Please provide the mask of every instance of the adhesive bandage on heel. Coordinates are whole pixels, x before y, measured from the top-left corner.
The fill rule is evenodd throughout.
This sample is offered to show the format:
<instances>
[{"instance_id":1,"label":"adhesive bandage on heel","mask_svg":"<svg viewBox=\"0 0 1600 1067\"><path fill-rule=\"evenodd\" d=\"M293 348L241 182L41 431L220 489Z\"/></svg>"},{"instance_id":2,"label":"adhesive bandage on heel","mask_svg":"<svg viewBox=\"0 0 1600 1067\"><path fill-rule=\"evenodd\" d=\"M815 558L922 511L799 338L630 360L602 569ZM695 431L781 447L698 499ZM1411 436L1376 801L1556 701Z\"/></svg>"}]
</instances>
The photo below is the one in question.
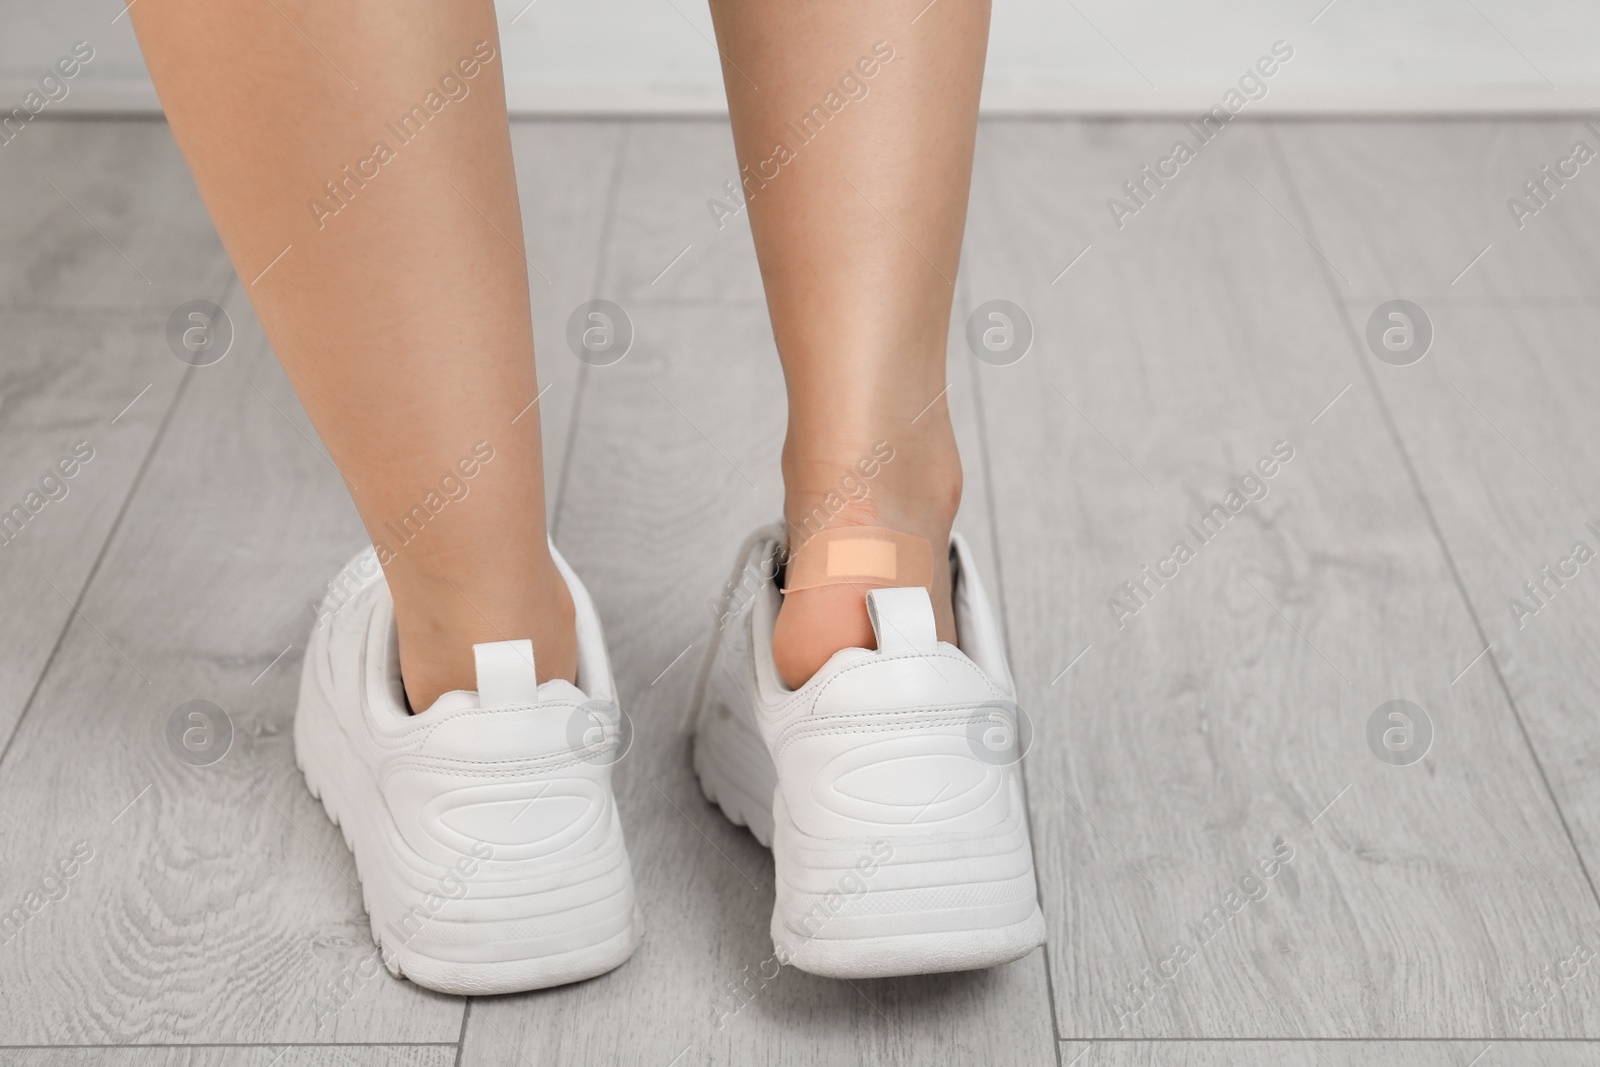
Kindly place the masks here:
<instances>
[{"instance_id":1,"label":"adhesive bandage on heel","mask_svg":"<svg viewBox=\"0 0 1600 1067\"><path fill-rule=\"evenodd\" d=\"M837 527L821 531L799 546L787 560L784 593L836 584L866 584L893 587L930 586L933 578L933 557L930 543L925 539L880 527Z\"/></svg>"}]
</instances>

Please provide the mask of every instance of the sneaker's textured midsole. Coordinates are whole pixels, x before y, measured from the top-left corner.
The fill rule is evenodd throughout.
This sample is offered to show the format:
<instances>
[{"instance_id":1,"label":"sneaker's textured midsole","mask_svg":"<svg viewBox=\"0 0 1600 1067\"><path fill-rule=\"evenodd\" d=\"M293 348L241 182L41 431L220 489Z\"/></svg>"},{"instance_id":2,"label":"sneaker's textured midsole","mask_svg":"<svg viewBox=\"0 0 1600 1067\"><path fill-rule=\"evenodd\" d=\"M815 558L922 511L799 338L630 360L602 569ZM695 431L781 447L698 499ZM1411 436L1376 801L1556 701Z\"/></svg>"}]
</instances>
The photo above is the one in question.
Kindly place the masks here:
<instances>
[{"instance_id":1,"label":"sneaker's textured midsole","mask_svg":"<svg viewBox=\"0 0 1600 1067\"><path fill-rule=\"evenodd\" d=\"M759 735L724 706L702 712L694 741L694 765L709 799L717 801L729 818L737 824L746 825L761 844L771 848L773 837L772 802L777 783L776 771Z\"/></svg>"},{"instance_id":2,"label":"sneaker's textured midsole","mask_svg":"<svg viewBox=\"0 0 1600 1067\"><path fill-rule=\"evenodd\" d=\"M774 925L801 939L841 940L911 934L935 934L999 928L1025 921L1038 908L1030 845L1019 805L1009 823L982 833L924 836L885 829L881 834L850 840L818 840L802 833L785 812L780 793L774 802L776 902Z\"/></svg>"},{"instance_id":3,"label":"sneaker's textured midsole","mask_svg":"<svg viewBox=\"0 0 1600 1067\"><path fill-rule=\"evenodd\" d=\"M1042 913L1036 908L1031 916L1010 926L932 934L909 934L850 939L797 939L774 926L773 939L780 958L812 974L842 979L877 978L967 970L997 966L1022 958L1045 942L1045 927Z\"/></svg>"},{"instance_id":4,"label":"sneaker's textured midsole","mask_svg":"<svg viewBox=\"0 0 1600 1067\"><path fill-rule=\"evenodd\" d=\"M770 756L751 723L736 711L707 708L699 717L693 760L704 790L734 822L749 825L757 838L775 849L776 897L772 929L774 941L798 967L844 978L984 967L1017 958L1043 942L1044 933L1020 788L1015 788L1009 818L980 833L926 834L889 827L848 839L810 837L799 830L784 809Z\"/></svg>"},{"instance_id":5,"label":"sneaker's textured midsole","mask_svg":"<svg viewBox=\"0 0 1600 1067\"><path fill-rule=\"evenodd\" d=\"M308 650L294 726L296 756L312 792L320 798L330 818L341 827L354 856L374 936L390 969L442 991L480 993L528 989L591 977L617 966L637 945L639 927L627 857L614 811L610 845L575 860L557 864L494 861L491 848L447 867L421 857L403 839L370 773L356 756L337 718L321 660L327 652L315 634Z\"/></svg>"}]
</instances>

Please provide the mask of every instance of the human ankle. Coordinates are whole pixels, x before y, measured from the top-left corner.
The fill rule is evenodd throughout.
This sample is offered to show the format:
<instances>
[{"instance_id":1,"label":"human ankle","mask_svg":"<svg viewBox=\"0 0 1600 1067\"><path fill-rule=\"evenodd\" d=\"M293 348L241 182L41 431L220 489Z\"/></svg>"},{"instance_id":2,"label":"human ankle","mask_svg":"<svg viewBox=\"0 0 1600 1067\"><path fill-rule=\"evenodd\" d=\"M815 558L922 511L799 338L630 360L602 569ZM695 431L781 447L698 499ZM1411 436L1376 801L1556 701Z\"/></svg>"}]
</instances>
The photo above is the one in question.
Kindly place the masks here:
<instances>
[{"instance_id":1,"label":"human ankle","mask_svg":"<svg viewBox=\"0 0 1600 1067\"><path fill-rule=\"evenodd\" d=\"M783 451L786 490L785 517L791 555L822 530L843 526L879 526L928 540L934 562L931 598L940 640L956 642L949 570L943 563L963 484L959 457L946 415L915 431L872 438L856 433L850 445L821 448L791 438ZM875 643L861 585L831 585L786 593L773 630L773 654L779 674L792 689L804 684L835 652L848 647L873 647Z\"/></svg>"},{"instance_id":2,"label":"human ankle","mask_svg":"<svg viewBox=\"0 0 1600 1067\"><path fill-rule=\"evenodd\" d=\"M389 578L394 599L403 684L413 712L426 711L445 691L477 689L473 644L510 640L531 639L539 682L555 679L576 680L577 652L574 605L567 585L547 553L544 560L530 560L510 575L460 570L454 574L412 572Z\"/></svg>"},{"instance_id":3,"label":"human ankle","mask_svg":"<svg viewBox=\"0 0 1600 1067\"><path fill-rule=\"evenodd\" d=\"M947 537L960 503L963 480L960 458L947 412L940 408L913 424L864 425L828 432L791 430L783 449L782 462L785 491L785 516L792 542L834 525L880 525L922 535L942 532Z\"/></svg>"}]
</instances>

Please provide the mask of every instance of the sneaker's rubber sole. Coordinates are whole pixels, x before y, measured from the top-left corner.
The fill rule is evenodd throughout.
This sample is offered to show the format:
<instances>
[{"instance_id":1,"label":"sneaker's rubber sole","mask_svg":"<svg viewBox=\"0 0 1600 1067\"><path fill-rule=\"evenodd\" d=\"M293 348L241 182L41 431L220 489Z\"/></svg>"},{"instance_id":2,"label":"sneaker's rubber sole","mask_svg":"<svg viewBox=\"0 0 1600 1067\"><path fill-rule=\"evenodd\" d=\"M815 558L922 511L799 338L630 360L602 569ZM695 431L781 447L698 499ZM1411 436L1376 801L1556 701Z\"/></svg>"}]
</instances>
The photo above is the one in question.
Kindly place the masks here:
<instances>
[{"instance_id":1,"label":"sneaker's rubber sole","mask_svg":"<svg viewBox=\"0 0 1600 1067\"><path fill-rule=\"evenodd\" d=\"M1018 793L1013 823L981 835L887 835L847 840L808 839L789 818L776 791L777 773L755 728L736 712L717 706L698 712L692 760L704 794L736 825L747 826L759 842L771 849L777 840L776 898L771 928L780 959L810 973L835 978L873 978L986 968L1017 960L1045 942L1045 923L1037 902L1031 852Z\"/></svg>"},{"instance_id":2,"label":"sneaker's rubber sole","mask_svg":"<svg viewBox=\"0 0 1600 1067\"><path fill-rule=\"evenodd\" d=\"M591 978L615 969L629 958L639 944L642 921L632 893L619 828L612 852L549 870L530 863L527 873L500 874L492 885L476 885L470 876L424 859L406 844L365 764L358 760L330 702L329 687L318 675L317 657L326 654L315 634L308 650L294 725L295 759L313 796L318 798L353 854L374 941L389 972L432 990L453 995L491 995L540 989ZM456 886L464 886L462 898L453 897Z\"/></svg>"}]
</instances>

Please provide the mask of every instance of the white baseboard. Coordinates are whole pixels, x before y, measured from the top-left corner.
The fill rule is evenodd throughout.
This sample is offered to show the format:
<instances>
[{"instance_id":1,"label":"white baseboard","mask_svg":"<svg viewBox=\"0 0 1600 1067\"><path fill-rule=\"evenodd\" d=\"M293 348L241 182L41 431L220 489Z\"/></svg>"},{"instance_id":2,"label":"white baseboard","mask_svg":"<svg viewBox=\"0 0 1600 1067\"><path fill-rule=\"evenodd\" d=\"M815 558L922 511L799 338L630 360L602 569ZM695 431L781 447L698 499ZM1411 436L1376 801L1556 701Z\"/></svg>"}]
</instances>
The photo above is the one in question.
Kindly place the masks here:
<instances>
[{"instance_id":1,"label":"white baseboard","mask_svg":"<svg viewBox=\"0 0 1600 1067\"><path fill-rule=\"evenodd\" d=\"M1556 89L1540 83L1386 86L1278 86L1246 108L1244 116L1289 115L1600 115L1600 83L1571 85ZM981 111L990 116L1150 117L1195 115L1220 103L1218 87L1153 89L1143 84L1067 83L991 84L985 87ZM725 116L727 109L721 86L700 83L653 86L523 83L507 85L508 106L515 117L688 116ZM107 78L78 82L67 99L47 107L40 117L79 114L158 115L161 110L152 86L145 78ZM18 79L0 79L0 101L19 101L35 85Z\"/></svg>"},{"instance_id":2,"label":"white baseboard","mask_svg":"<svg viewBox=\"0 0 1600 1067\"><path fill-rule=\"evenodd\" d=\"M1241 114L1246 117L1363 115L1370 116L1428 115L1589 115L1600 113L1600 83L1552 88L1543 83L1383 86L1272 86L1266 97L1249 103ZM1223 90L1213 87L1151 89L1147 85L993 84L985 87L982 106L985 115L1137 116L1193 116L1220 105Z\"/></svg>"}]
</instances>

